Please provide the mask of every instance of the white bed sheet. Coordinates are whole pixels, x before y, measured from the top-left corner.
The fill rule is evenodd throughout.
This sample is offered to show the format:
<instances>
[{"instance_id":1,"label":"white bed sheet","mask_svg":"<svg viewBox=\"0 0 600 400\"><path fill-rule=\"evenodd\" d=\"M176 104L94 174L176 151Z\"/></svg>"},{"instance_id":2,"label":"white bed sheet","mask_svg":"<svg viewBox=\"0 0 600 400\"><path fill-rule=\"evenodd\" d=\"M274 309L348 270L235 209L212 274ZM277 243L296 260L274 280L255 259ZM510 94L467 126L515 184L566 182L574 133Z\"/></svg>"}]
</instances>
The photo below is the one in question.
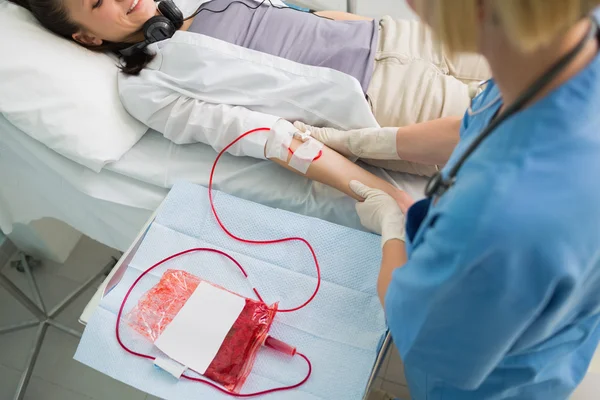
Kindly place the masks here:
<instances>
[{"instance_id":1,"label":"white bed sheet","mask_svg":"<svg viewBox=\"0 0 600 400\"><path fill-rule=\"evenodd\" d=\"M140 142L118 162L108 165L101 173L96 173L59 155L24 134L0 116L0 228L9 233L14 223L26 223L46 216L62 220L88 236L116 249L126 250L150 215L158 206L176 181L184 180L207 186L210 169L216 154L210 147L200 144L182 146L173 144L156 132L149 131ZM218 166L215 179L215 188L238 197L270 206L319 218L350 227L361 228L352 199L334 189L298 176L270 162L224 155ZM392 173L394 181L416 198L423 196L424 179L410 175ZM387 173L372 167L372 171L385 178Z\"/></svg>"}]
</instances>

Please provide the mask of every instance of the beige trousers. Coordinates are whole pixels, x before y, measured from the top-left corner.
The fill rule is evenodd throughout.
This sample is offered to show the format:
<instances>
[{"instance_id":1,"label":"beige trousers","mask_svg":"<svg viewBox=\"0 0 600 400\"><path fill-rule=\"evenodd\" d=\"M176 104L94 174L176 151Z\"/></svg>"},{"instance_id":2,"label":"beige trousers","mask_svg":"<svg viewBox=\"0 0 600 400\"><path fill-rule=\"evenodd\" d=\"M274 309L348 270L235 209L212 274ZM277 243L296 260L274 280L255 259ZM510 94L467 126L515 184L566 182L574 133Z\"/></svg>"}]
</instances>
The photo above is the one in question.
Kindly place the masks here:
<instances>
[{"instance_id":1,"label":"beige trousers","mask_svg":"<svg viewBox=\"0 0 600 400\"><path fill-rule=\"evenodd\" d=\"M463 54L452 57L438 44L434 41L429 30L417 21L397 20L385 16L380 23L380 35L373 76L367 94L374 114L379 124L385 127L399 127L449 116L462 117L469 106L471 99L477 92L478 83L489 78L491 74L487 63L482 56L471 54ZM403 161L394 161L393 170L429 176L436 172L437 167ZM374 160L365 160L370 164L386 168L390 166L390 162Z\"/></svg>"}]
</instances>

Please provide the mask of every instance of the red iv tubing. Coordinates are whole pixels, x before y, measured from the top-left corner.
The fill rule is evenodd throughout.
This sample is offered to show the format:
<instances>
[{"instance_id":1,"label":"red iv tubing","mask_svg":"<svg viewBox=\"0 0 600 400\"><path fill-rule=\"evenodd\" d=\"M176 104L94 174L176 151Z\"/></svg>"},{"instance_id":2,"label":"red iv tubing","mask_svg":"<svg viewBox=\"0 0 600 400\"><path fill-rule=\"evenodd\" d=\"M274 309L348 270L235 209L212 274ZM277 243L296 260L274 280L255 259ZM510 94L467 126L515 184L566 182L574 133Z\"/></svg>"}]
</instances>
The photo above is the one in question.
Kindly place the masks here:
<instances>
[{"instance_id":1,"label":"red iv tubing","mask_svg":"<svg viewBox=\"0 0 600 400\"><path fill-rule=\"evenodd\" d=\"M214 216L221 229L230 237L240 242L258 245L265 245L289 242L300 242L305 244L311 252L317 272L317 285L309 299L301 305L290 309L278 309L278 313L288 313L300 310L305 307L314 299L318 292L321 284L321 273L319 263L315 251L308 241L299 237L292 237L265 241L244 239L231 233L224 225L219 217L214 204L212 192L213 180L217 163L225 152L239 141L247 136L260 131L269 131L269 128L257 128L241 135L222 150L216 157L211 170L208 189L210 205ZM305 360L308 366L308 372L303 380L294 385L270 389L258 392L245 394L235 393L222 388L209 380L198 378L183 374L182 378L208 385L217 390L228 395L242 398L253 397L298 388L308 381L312 372L312 365L309 359L305 355L295 351L292 347L269 336L265 341L265 345L279 351L282 351L290 355L297 355ZM153 356L137 352L127 347L121 339L119 328L124 307L131 293L135 287L144 276L159 266L171 260L186 254L196 252L209 252L218 254L227 258L235 264L247 280L248 275L243 267L236 259L222 251L209 248L193 248L172 255L158 262L143 272L134 282L127 292L118 312L116 326L116 339L121 347L130 354L151 360L156 360ZM265 303L257 290L253 287L253 291L261 302ZM321 151L313 161L321 157Z\"/></svg>"}]
</instances>

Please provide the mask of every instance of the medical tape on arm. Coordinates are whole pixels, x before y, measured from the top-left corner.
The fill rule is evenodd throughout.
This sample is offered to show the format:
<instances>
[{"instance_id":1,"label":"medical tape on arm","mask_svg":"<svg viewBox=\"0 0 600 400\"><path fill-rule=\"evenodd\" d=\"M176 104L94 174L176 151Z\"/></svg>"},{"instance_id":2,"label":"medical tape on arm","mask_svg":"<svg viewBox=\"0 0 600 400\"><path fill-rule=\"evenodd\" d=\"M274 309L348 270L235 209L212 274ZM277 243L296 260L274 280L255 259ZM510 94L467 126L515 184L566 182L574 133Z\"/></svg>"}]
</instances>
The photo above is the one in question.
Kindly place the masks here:
<instances>
[{"instance_id":1,"label":"medical tape on arm","mask_svg":"<svg viewBox=\"0 0 600 400\"><path fill-rule=\"evenodd\" d=\"M266 147L265 155L267 159L278 159L284 162L287 162L289 154L288 152L292 142L294 133L293 131L288 132L285 128L278 126L277 123L270 132Z\"/></svg>"},{"instance_id":2,"label":"medical tape on arm","mask_svg":"<svg viewBox=\"0 0 600 400\"><path fill-rule=\"evenodd\" d=\"M288 164L290 167L298 171L303 174L305 174L311 164L318 155L323 148L323 144L313 138L309 138L307 141L302 144L299 148L294 151L293 155Z\"/></svg>"}]
</instances>

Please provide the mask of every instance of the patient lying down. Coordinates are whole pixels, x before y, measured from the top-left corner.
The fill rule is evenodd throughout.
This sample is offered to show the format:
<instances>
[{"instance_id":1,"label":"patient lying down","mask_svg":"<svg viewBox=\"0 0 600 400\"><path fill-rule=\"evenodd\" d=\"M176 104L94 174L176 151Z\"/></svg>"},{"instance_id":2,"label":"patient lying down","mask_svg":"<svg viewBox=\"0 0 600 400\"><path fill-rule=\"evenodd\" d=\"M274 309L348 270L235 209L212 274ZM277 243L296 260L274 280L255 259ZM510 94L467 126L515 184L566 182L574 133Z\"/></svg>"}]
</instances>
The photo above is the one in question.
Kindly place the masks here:
<instances>
[{"instance_id":1,"label":"patient lying down","mask_svg":"<svg viewBox=\"0 0 600 400\"><path fill-rule=\"evenodd\" d=\"M394 161L382 163L388 169L430 176L446 158L437 147L430 155L422 143L416 152L412 142L419 129L409 129L413 124L444 117L441 134L465 112L474 93L473 84L488 77L489 69L480 57L451 57L433 42L427 31L415 21L398 21L385 17L379 21L339 12L305 13L287 8L280 0L215 0L198 2L197 15L184 21L174 21L174 36L152 48L137 47L129 53L121 51L148 39L141 30L148 20L160 14L154 0L10 0L30 10L47 29L94 51L112 52L120 57L123 71L119 79L120 96L126 109L136 118L176 143L203 142L219 151L244 132L264 126L273 130L284 121L290 126L296 120L315 125L340 127L346 123L346 128L406 127L408 137L396 128L389 130L385 141L395 154ZM407 195L325 146L321 157L310 165L305 175L361 200L348 186L353 179L391 194L404 211L409 206ZM258 137L229 151L236 155L263 158L267 134ZM318 131L320 138L346 156L353 152L340 130L334 136ZM459 139L453 127L444 139L443 153ZM380 154L366 152L362 158L373 165L382 165ZM355 144L360 142L361 130L347 134ZM408 145L400 158L395 152L403 142ZM295 151L303 142L294 139L290 149ZM289 160L273 160L289 170Z\"/></svg>"}]
</instances>

